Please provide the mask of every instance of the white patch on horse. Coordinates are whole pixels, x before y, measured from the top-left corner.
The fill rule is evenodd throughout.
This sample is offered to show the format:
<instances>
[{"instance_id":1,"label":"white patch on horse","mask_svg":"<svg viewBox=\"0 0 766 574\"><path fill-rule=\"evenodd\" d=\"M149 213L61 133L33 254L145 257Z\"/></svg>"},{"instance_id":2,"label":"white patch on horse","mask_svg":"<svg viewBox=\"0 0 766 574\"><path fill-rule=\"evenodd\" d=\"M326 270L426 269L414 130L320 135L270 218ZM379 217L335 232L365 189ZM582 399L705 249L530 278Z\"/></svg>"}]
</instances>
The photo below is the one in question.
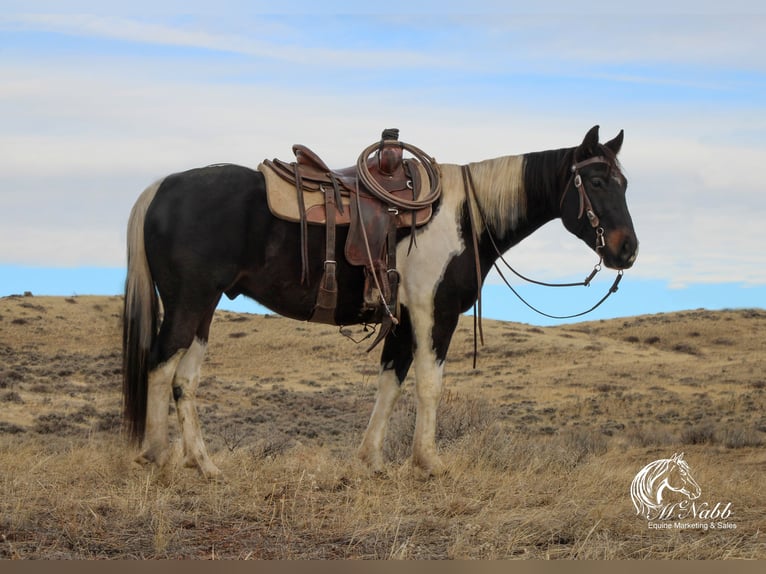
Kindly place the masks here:
<instances>
[{"instance_id":1,"label":"white patch on horse","mask_svg":"<svg viewBox=\"0 0 766 574\"><path fill-rule=\"evenodd\" d=\"M417 345L414 360L416 383L417 409L415 436L413 440L413 462L418 466L436 475L444 469L436 451L435 439L436 421L436 411L442 391L442 364L437 360L432 337L434 322L434 300L436 291L450 262L466 248L461 235L460 218L465 195L460 166L443 165L441 169L443 192L439 210L425 227L417 232L417 247L407 254L408 240L401 242L398 247L397 259L402 279L400 300L408 308Z\"/></svg>"},{"instance_id":2,"label":"white patch on horse","mask_svg":"<svg viewBox=\"0 0 766 574\"><path fill-rule=\"evenodd\" d=\"M402 279L401 302L408 307L415 322L415 315L421 316L421 320L433 321L433 303L435 292L450 261L466 248L460 233L460 214L465 195L460 167L453 165L441 165L442 183L442 201L438 211L427 225L416 232L416 245L408 255L409 240L401 241L397 248L397 262Z\"/></svg>"},{"instance_id":3,"label":"white patch on horse","mask_svg":"<svg viewBox=\"0 0 766 574\"><path fill-rule=\"evenodd\" d=\"M416 393L417 401L416 424L413 440L412 454L413 464L431 474L438 475L444 471L444 465L438 455L436 447L436 434L437 410L443 387L443 362L437 361L434 349L427 347L418 347L415 353L414 364L416 380Z\"/></svg>"}]
</instances>

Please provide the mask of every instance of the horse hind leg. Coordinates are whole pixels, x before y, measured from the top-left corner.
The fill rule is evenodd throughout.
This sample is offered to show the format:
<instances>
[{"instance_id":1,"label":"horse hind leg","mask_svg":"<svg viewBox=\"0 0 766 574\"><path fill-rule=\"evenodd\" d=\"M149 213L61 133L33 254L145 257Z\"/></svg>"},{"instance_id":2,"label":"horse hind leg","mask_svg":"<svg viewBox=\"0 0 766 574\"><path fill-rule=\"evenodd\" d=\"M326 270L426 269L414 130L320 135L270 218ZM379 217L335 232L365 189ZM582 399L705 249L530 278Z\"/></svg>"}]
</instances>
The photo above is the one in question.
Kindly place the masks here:
<instances>
[{"instance_id":1,"label":"horse hind leg","mask_svg":"<svg viewBox=\"0 0 766 574\"><path fill-rule=\"evenodd\" d=\"M168 411L172 381L177 368L184 355L185 350L178 350L174 355L150 371L148 378L147 401L146 428L141 451L135 461L141 464L156 464L161 467L167 462L170 452L168 436Z\"/></svg>"},{"instance_id":2,"label":"horse hind leg","mask_svg":"<svg viewBox=\"0 0 766 574\"><path fill-rule=\"evenodd\" d=\"M209 459L202 437L195 402L200 368L204 355L209 327L218 298L213 297L210 305L196 305L205 311L193 312L188 305L179 305L180 298L167 296L166 317L161 326L157 341L156 358L158 365L150 372L148 381L146 430L141 453L135 460L140 463L155 463L161 467L169 460L170 450L168 431L168 413L171 396L175 399L178 417L182 433L182 442L186 465L197 466L204 476L216 477L221 473Z\"/></svg>"},{"instance_id":3,"label":"horse hind leg","mask_svg":"<svg viewBox=\"0 0 766 574\"><path fill-rule=\"evenodd\" d=\"M184 463L186 467L197 468L203 476L210 479L219 477L222 473L210 458L202 434L196 406L196 394L200 379L200 372L206 349L206 340L196 337L179 364L172 386L173 396L176 403L177 414L182 436Z\"/></svg>"}]
</instances>

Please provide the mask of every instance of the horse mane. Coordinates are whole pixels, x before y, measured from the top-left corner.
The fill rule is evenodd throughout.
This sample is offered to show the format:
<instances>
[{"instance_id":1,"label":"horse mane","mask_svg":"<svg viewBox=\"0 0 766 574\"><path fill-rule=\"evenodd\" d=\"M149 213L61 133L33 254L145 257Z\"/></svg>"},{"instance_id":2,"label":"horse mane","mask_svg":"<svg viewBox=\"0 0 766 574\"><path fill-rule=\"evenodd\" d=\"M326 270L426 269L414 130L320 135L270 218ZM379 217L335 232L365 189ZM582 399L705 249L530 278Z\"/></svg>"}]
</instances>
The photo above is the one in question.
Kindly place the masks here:
<instances>
[{"instance_id":1,"label":"horse mane","mask_svg":"<svg viewBox=\"0 0 766 574\"><path fill-rule=\"evenodd\" d=\"M529 194L547 195L549 202L558 202L571 173L571 166L581 149L572 147L552 150L533 152L521 155L511 155L470 163L469 167L475 184L477 200L485 223L495 234L502 237L527 218ZM607 160L610 172L624 179L622 167L615 153L605 145L599 144L595 155L601 155Z\"/></svg>"},{"instance_id":2,"label":"horse mane","mask_svg":"<svg viewBox=\"0 0 766 574\"><path fill-rule=\"evenodd\" d=\"M476 196L485 224L497 235L502 236L526 218L527 208L527 197L524 184L524 155L510 155L468 164L475 184Z\"/></svg>"},{"instance_id":3,"label":"horse mane","mask_svg":"<svg viewBox=\"0 0 766 574\"><path fill-rule=\"evenodd\" d=\"M633 502L638 514L650 517L650 512L659 508L661 506L651 502L653 495L655 495L655 482L657 478L665 473L670 463L675 462L671 459L659 459L645 466L635 477L631 485L631 491Z\"/></svg>"},{"instance_id":4,"label":"horse mane","mask_svg":"<svg viewBox=\"0 0 766 574\"><path fill-rule=\"evenodd\" d=\"M655 484L658 479L666 474L672 465L678 466L689 473L689 464L683 459L684 453L676 453L671 458L665 459L660 459L646 465L635 477L631 485L631 493L633 502L638 514L644 515L647 519L651 519L651 511L661 508L661 505L652 502L658 492Z\"/></svg>"},{"instance_id":5,"label":"horse mane","mask_svg":"<svg viewBox=\"0 0 766 574\"><path fill-rule=\"evenodd\" d=\"M548 201L558 202L571 175L571 167L575 161L581 161L590 157L600 155L604 157L608 164L610 173L625 179L622 167L615 153L605 145L599 144L598 149L593 153L583 154L580 147L567 148L527 153L524 157L524 181L528 193L535 192L547 195Z\"/></svg>"}]
</instances>

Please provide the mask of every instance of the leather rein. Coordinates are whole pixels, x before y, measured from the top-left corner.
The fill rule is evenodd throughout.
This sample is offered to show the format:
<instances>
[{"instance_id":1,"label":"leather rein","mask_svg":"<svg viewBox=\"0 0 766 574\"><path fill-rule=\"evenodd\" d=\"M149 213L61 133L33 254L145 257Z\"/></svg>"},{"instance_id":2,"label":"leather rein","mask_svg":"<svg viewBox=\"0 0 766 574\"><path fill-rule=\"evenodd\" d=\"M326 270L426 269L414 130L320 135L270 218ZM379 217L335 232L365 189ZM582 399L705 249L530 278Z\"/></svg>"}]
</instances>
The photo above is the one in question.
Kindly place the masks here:
<instances>
[{"instance_id":1,"label":"leather rein","mask_svg":"<svg viewBox=\"0 0 766 574\"><path fill-rule=\"evenodd\" d=\"M466 202L471 231L478 290L478 297L474 307L474 357L473 366L476 367L477 347L477 331L482 345L484 345L483 329L481 323L481 293L483 282L481 278L478 229L471 199L476 203L481 220L498 259L492 264L503 281L519 300L532 310L543 316L554 319L568 319L583 316L593 311L606 301L616 291L623 275L623 270L619 270L612 285L604 296L595 304L587 310L570 315L559 316L546 313L538 309L525 300L504 276L498 265L497 260L501 261L516 276L530 283L548 287L562 287L589 286L593 279L602 269L603 257L600 252L605 245L604 229L600 225L600 221L594 210L578 169L592 164L603 163L611 166L611 162L603 156L597 156L582 161L573 163L571 167L571 175L561 195L559 204L561 208L572 183L578 192L580 204L578 219L586 216L590 224L596 231L596 251L599 255L599 260L589 275L582 282L564 283L548 283L529 278L515 270L504 257L486 224L486 218L479 203L469 165L461 165L466 198Z\"/></svg>"}]
</instances>

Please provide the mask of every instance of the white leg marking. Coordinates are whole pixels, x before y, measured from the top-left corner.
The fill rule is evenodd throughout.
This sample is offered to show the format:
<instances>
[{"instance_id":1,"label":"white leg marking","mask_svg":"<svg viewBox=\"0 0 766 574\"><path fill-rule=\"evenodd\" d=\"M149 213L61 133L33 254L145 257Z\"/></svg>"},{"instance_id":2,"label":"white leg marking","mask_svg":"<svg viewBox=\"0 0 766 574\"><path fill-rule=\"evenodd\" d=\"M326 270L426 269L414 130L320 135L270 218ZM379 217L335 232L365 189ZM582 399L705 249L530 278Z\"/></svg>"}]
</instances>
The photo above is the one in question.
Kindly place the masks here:
<instances>
[{"instance_id":1,"label":"white leg marking","mask_svg":"<svg viewBox=\"0 0 766 574\"><path fill-rule=\"evenodd\" d=\"M444 472L444 466L436 451L436 443L437 409L440 401L443 385L443 363L438 363L435 354L432 349L419 347L415 354L414 364L416 379L416 389L417 405L416 424L413 442L413 464L430 474L438 475Z\"/></svg>"},{"instance_id":2,"label":"white leg marking","mask_svg":"<svg viewBox=\"0 0 766 574\"><path fill-rule=\"evenodd\" d=\"M146 428L141 454L135 460L141 464L154 463L162 467L169 457L168 426L168 410L171 393L171 385L175 371L185 351L180 350L173 357L150 372L148 379Z\"/></svg>"},{"instance_id":3,"label":"white leg marking","mask_svg":"<svg viewBox=\"0 0 766 574\"><path fill-rule=\"evenodd\" d=\"M211 460L209 456L203 439L196 406L196 394L199 384L201 367L206 350L206 344L196 337L178 366L173 383L173 391L176 402L178 419L182 434L184 461L185 466L199 469L203 476L209 478L218 477L222 473Z\"/></svg>"},{"instance_id":4,"label":"white leg marking","mask_svg":"<svg viewBox=\"0 0 766 574\"><path fill-rule=\"evenodd\" d=\"M373 472L382 472L384 467L382 449L389 419L396 401L401 392L400 385L394 370L381 370L378 379L378 388L375 405L358 453L359 458L369 466Z\"/></svg>"}]
</instances>

